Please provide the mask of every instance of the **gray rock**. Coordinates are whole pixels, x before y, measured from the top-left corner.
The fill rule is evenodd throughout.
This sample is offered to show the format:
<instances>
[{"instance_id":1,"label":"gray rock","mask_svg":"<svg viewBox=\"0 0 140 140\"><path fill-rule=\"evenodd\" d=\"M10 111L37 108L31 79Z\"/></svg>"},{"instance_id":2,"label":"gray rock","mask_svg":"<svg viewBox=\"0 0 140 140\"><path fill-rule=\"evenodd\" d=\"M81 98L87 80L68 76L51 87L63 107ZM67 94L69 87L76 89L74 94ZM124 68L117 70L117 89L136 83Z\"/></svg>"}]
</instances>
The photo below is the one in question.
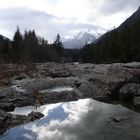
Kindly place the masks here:
<instances>
[{"instance_id":1,"label":"gray rock","mask_svg":"<svg viewBox=\"0 0 140 140\"><path fill-rule=\"evenodd\" d=\"M32 112L27 116L17 115L13 115L5 111L12 111L15 107L33 105L40 104L38 105L49 103L54 103L58 102L76 100L82 98L93 98L97 100L103 101L107 101L113 98L117 100L119 98L125 101L131 100L134 98L133 102L135 107L140 108L140 64L138 61L137 63L119 64L121 63L111 64L103 64L99 65L91 64L76 64L78 65L70 64L44 63L45 64L35 64L34 67L31 67L23 71L22 72L23 77L18 80L13 79L12 84L16 86L16 88L10 87L7 80L4 83L5 88L1 87L0 90L0 133L2 133L8 128L21 124L36 120L44 116L43 114ZM39 91L47 90L58 87L64 87L67 86L75 88L71 91L50 92L40 93ZM16 73L16 65L7 65L8 68L5 70L8 75L9 71L11 76ZM128 119L128 116L117 116L112 118L113 121L118 122ZM36 89L38 95L36 98L33 94L33 89ZM19 92L20 89L22 89L26 92Z\"/></svg>"},{"instance_id":2,"label":"gray rock","mask_svg":"<svg viewBox=\"0 0 140 140\"><path fill-rule=\"evenodd\" d=\"M71 91L64 91L57 93L59 92L50 92L52 93L49 92L41 93L42 98L43 100L42 99L42 104L49 103L54 103L61 102L70 101L74 100L72 101L79 99L81 95L81 93L79 91L75 90Z\"/></svg>"},{"instance_id":3,"label":"gray rock","mask_svg":"<svg viewBox=\"0 0 140 140\"><path fill-rule=\"evenodd\" d=\"M21 80L26 78L26 75L22 74L13 78L16 80Z\"/></svg>"},{"instance_id":4,"label":"gray rock","mask_svg":"<svg viewBox=\"0 0 140 140\"><path fill-rule=\"evenodd\" d=\"M35 119L39 119L45 116L41 113L39 112L33 112L32 110L32 112L28 114L29 119L32 121L37 120Z\"/></svg>"},{"instance_id":5,"label":"gray rock","mask_svg":"<svg viewBox=\"0 0 140 140\"><path fill-rule=\"evenodd\" d=\"M123 67L130 68L135 68L140 69L140 63L138 62L133 62L131 63L127 63L123 65Z\"/></svg>"},{"instance_id":6,"label":"gray rock","mask_svg":"<svg viewBox=\"0 0 140 140\"><path fill-rule=\"evenodd\" d=\"M79 88L81 86L81 82L76 80L74 84L76 87L77 88Z\"/></svg>"},{"instance_id":7,"label":"gray rock","mask_svg":"<svg viewBox=\"0 0 140 140\"><path fill-rule=\"evenodd\" d=\"M67 67L68 66L64 64L54 63L45 63L47 64L38 65L37 69L38 67L39 69L39 73L40 75L44 75L45 77L48 76L52 77L53 78L68 77L72 76L71 72L70 71Z\"/></svg>"},{"instance_id":8,"label":"gray rock","mask_svg":"<svg viewBox=\"0 0 140 140\"><path fill-rule=\"evenodd\" d=\"M121 122L127 120L131 118L130 116L125 116L121 115L119 116L120 115L112 117L108 120L116 122Z\"/></svg>"},{"instance_id":9,"label":"gray rock","mask_svg":"<svg viewBox=\"0 0 140 140\"><path fill-rule=\"evenodd\" d=\"M32 95L26 95L28 96L24 95L26 96L22 96L18 98L17 98L13 101L15 106L18 107L27 106L34 105L35 104L35 100Z\"/></svg>"},{"instance_id":10,"label":"gray rock","mask_svg":"<svg viewBox=\"0 0 140 140\"><path fill-rule=\"evenodd\" d=\"M0 110L0 134L3 134L9 126L9 121L11 117L12 116L8 113L2 110Z\"/></svg>"},{"instance_id":11,"label":"gray rock","mask_svg":"<svg viewBox=\"0 0 140 140\"><path fill-rule=\"evenodd\" d=\"M135 107L140 109L140 97L134 97L134 101L133 99L134 103L134 105Z\"/></svg>"},{"instance_id":12,"label":"gray rock","mask_svg":"<svg viewBox=\"0 0 140 140\"><path fill-rule=\"evenodd\" d=\"M22 124L27 123L31 121L34 121L43 117L44 115L42 113L36 112L32 112L27 115L29 116L21 115L11 114L6 112L2 110L0 110L0 134L2 134L9 128Z\"/></svg>"},{"instance_id":13,"label":"gray rock","mask_svg":"<svg viewBox=\"0 0 140 140\"><path fill-rule=\"evenodd\" d=\"M119 96L121 100L126 101L132 101L135 95L136 96L140 96L140 84L127 84L121 88L119 92Z\"/></svg>"},{"instance_id":14,"label":"gray rock","mask_svg":"<svg viewBox=\"0 0 140 140\"><path fill-rule=\"evenodd\" d=\"M3 102L1 103L0 104L0 109L2 109L6 111L13 111L15 107L13 103L9 102Z\"/></svg>"},{"instance_id":15,"label":"gray rock","mask_svg":"<svg viewBox=\"0 0 140 140\"><path fill-rule=\"evenodd\" d=\"M5 97L6 95L5 94L0 92L0 99Z\"/></svg>"},{"instance_id":16,"label":"gray rock","mask_svg":"<svg viewBox=\"0 0 140 140\"><path fill-rule=\"evenodd\" d=\"M43 100L43 104L57 102L73 100L76 100L80 98L93 98L97 100L106 101L112 99L112 98L117 100L120 96L124 100L132 99L133 96L139 96L139 85L132 85L128 83L140 83L140 71L139 67L140 63L136 63L122 64L118 63L114 64L102 64L98 65L92 64L80 64L76 65L72 64L45 63L43 64L35 64L35 70L31 68L26 71L22 71L22 74L29 78L25 79L19 80L13 80L13 85L17 88L12 88L13 86L9 87L8 85L5 89L0 89L0 103L11 103L17 106L24 106L33 105L37 103L36 99L33 94L33 90L31 89L36 89L40 91L57 87L62 87L67 86L72 87L76 90L72 91L65 91L57 93L53 92L51 94L47 92L44 94L42 94ZM1 108L7 110L7 105L2 104ZM19 92L20 89L24 90L26 92ZM16 66L12 66L12 71L13 71ZM27 76L29 72L33 76ZM9 109L11 107L8 107L8 111ZM19 85L19 90L18 88Z\"/></svg>"}]
</instances>

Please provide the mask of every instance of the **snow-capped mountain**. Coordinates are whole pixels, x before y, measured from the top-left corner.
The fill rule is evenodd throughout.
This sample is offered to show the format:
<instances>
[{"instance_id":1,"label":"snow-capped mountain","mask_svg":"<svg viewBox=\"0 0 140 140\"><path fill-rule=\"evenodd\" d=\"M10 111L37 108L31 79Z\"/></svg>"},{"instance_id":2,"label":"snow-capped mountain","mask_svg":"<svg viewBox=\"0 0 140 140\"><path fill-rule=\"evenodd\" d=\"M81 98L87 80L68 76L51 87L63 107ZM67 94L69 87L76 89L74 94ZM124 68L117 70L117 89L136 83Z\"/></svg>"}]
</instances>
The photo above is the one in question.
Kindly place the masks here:
<instances>
[{"instance_id":1,"label":"snow-capped mountain","mask_svg":"<svg viewBox=\"0 0 140 140\"><path fill-rule=\"evenodd\" d=\"M10 39L2 35L0 35L0 39L6 40L10 40Z\"/></svg>"},{"instance_id":2,"label":"snow-capped mountain","mask_svg":"<svg viewBox=\"0 0 140 140\"><path fill-rule=\"evenodd\" d=\"M93 30L91 29L89 30L85 30L81 31L74 36L73 38L69 39L65 39L63 40L63 44L64 48L80 48L87 43L89 43L93 42L106 32L106 31L102 29L103 30L99 29L101 30L93 29Z\"/></svg>"}]
</instances>

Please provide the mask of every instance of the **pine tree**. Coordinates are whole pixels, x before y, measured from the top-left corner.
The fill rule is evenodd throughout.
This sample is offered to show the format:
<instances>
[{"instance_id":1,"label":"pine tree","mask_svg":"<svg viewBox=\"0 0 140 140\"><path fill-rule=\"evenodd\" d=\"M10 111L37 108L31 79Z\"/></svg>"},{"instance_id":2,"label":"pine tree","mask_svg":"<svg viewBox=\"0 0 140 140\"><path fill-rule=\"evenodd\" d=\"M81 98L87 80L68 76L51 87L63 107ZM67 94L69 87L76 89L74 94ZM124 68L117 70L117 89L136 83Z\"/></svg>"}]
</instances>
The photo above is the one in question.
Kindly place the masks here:
<instances>
[{"instance_id":1,"label":"pine tree","mask_svg":"<svg viewBox=\"0 0 140 140\"><path fill-rule=\"evenodd\" d=\"M53 44L55 49L56 49L57 53L58 51L59 56L63 56L64 50L62 43L61 38L59 34L57 34L56 39Z\"/></svg>"},{"instance_id":2,"label":"pine tree","mask_svg":"<svg viewBox=\"0 0 140 140\"><path fill-rule=\"evenodd\" d=\"M20 34L20 30L18 26L17 29L14 35L12 46L12 55L11 53L12 61L15 63L21 63L22 59L23 47L23 38L21 32Z\"/></svg>"},{"instance_id":3,"label":"pine tree","mask_svg":"<svg viewBox=\"0 0 140 140\"><path fill-rule=\"evenodd\" d=\"M38 39L34 30L32 31L27 31L29 32L25 31L24 36L24 44L26 57L26 61L35 62L39 61L38 60L38 54L39 44Z\"/></svg>"}]
</instances>

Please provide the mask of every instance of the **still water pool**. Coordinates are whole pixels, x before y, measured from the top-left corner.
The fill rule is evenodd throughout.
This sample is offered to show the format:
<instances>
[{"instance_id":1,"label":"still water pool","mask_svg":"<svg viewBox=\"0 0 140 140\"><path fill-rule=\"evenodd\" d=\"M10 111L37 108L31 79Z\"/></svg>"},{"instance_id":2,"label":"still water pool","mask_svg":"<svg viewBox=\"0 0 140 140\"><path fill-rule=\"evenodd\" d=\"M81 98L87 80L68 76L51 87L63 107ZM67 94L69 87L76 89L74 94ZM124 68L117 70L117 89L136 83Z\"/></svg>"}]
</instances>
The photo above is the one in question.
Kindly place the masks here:
<instances>
[{"instance_id":1,"label":"still water pool","mask_svg":"<svg viewBox=\"0 0 140 140\"><path fill-rule=\"evenodd\" d=\"M26 124L15 127L8 130L1 136L0 135L0 140L119 140L140 140L140 114L126 108L120 105L116 105L108 104L96 101L92 99L81 99L81 100L70 102L66 102L54 104L44 105L37 108L33 107L34 106L16 108L12 113L17 114L21 114L26 115L32 111L37 111L42 113L45 115L42 119ZM114 117L122 118L118 122L114 121Z\"/></svg>"}]
</instances>

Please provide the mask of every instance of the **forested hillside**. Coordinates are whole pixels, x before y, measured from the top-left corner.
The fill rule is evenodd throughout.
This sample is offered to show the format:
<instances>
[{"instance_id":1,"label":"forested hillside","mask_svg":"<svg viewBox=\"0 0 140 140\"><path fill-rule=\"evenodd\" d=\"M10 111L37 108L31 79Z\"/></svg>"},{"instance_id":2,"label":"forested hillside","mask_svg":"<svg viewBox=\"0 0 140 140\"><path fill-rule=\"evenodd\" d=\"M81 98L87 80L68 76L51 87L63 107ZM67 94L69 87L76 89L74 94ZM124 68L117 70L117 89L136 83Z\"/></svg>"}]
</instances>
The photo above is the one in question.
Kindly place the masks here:
<instances>
[{"instance_id":1,"label":"forested hillside","mask_svg":"<svg viewBox=\"0 0 140 140\"><path fill-rule=\"evenodd\" d=\"M36 34L34 30L32 31L25 31L24 34L21 33L19 27L18 27L14 35L13 40L11 40L1 35L0 38L0 63L20 63L18 64L25 63L36 63L53 62L57 62L61 63L66 62L74 62L79 60L79 50L77 49L65 49L62 44L60 35L58 33L53 43L48 43L48 41L41 37L37 35Z\"/></svg>"},{"instance_id":2,"label":"forested hillside","mask_svg":"<svg viewBox=\"0 0 140 140\"><path fill-rule=\"evenodd\" d=\"M81 56L82 62L101 63L123 62L140 61L140 7L135 13L117 28L109 32L104 35L94 43L88 44L84 46L81 50Z\"/></svg>"},{"instance_id":3,"label":"forested hillside","mask_svg":"<svg viewBox=\"0 0 140 140\"><path fill-rule=\"evenodd\" d=\"M66 55L62 44L60 35L58 34L57 33L56 39L53 43L49 44L47 40L36 35L35 31L25 31L24 34L21 33L19 28L18 27L15 33L12 41L5 37L1 35L0 38L0 63L28 63L47 62L60 62L69 61L64 58ZM69 57L73 57L71 53ZM72 58L68 58L71 60L72 62Z\"/></svg>"},{"instance_id":4,"label":"forested hillside","mask_svg":"<svg viewBox=\"0 0 140 140\"><path fill-rule=\"evenodd\" d=\"M17 28L12 41L7 38L0 36L0 63L26 63L31 62L35 63L50 62L73 62L81 60L79 61L86 63L86 62L91 63L104 63L123 62L140 61L140 7L136 12L117 28L113 30L108 32L102 36L97 40L91 44L87 44L81 49L79 54L79 49L65 49L63 46L60 35L58 33L53 43L48 43L48 41L36 35L35 31L25 31L24 34L21 33L19 28Z\"/></svg>"}]
</instances>

